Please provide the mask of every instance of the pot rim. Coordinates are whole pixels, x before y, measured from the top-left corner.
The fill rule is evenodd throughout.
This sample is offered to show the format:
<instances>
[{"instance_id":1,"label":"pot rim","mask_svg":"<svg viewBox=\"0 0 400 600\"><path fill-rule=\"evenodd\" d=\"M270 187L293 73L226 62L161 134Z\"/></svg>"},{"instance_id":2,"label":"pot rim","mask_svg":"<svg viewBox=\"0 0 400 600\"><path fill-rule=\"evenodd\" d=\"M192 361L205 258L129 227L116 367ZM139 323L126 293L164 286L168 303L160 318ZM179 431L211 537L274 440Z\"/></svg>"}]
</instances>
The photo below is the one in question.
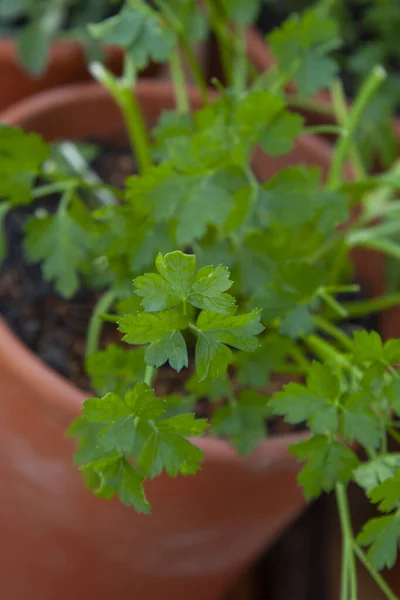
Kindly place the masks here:
<instances>
[{"instance_id":1,"label":"pot rim","mask_svg":"<svg viewBox=\"0 0 400 600\"><path fill-rule=\"evenodd\" d=\"M83 391L48 366L16 336L0 316L0 360L2 365L25 385L27 389L33 389L34 400L47 403L52 409L57 408L73 418L77 416L84 401L91 393ZM73 106L79 109L83 102L89 103L109 97L111 103L113 101L107 90L96 82L70 84L49 90L23 100L0 114L0 122L10 125L23 127L25 122L43 115L48 109L62 109L63 105ZM249 457L241 457L229 442L221 439L210 437L197 438L193 441L200 447L219 455L221 460L251 464L254 469L266 468L266 455L282 455L282 460L287 453L287 446L308 437L308 433L293 433L275 435L262 441ZM156 95L160 104L173 93L171 84L167 81L157 81L143 78L138 81L138 96L144 103L148 97ZM310 134L303 134L300 143L321 154L329 160L329 145ZM198 103L199 93L197 89L189 86L189 99L192 104ZM50 388L53 394L47 393Z\"/></svg>"}]
</instances>

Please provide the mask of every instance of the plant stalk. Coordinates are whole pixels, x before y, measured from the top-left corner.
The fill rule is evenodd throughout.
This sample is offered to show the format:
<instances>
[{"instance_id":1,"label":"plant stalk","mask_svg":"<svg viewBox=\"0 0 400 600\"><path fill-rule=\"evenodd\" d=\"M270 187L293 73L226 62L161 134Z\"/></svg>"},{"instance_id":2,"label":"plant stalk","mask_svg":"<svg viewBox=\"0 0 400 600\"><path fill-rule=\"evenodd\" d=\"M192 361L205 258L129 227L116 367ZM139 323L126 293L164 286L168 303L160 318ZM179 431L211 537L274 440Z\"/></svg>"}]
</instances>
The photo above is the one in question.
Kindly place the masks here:
<instances>
[{"instance_id":1,"label":"plant stalk","mask_svg":"<svg viewBox=\"0 0 400 600\"><path fill-rule=\"evenodd\" d=\"M357 129L364 111L371 99L382 84L387 75L383 67L376 65L363 85L346 120L347 129L346 134L341 136L335 148L331 168L328 179L328 188L333 189L339 187L342 181L342 169Z\"/></svg>"},{"instance_id":2,"label":"plant stalk","mask_svg":"<svg viewBox=\"0 0 400 600\"><path fill-rule=\"evenodd\" d=\"M169 62L171 77L173 82L177 107L177 112L182 115L189 113L189 103L186 85L185 75L179 48L174 51Z\"/></svg>"},{"instance_id":3,"label":"plant stalk","mask_svg":"<svg viewBox=\"0 0 400 600\"><path fill-rule=\"evenodd\" d=\"M101 331L104 323L104 319L102 319L102 315L110 309L116 298L116 292L113 290L108 290L100 297L94 308L89 322L87 334L85 354L86 357L94 353L98 350L99 346Z\"/></svg>"},{"instance_id":4,"label":"plant stalk","mask_svg":"<svg viewBox=\"0 0 400 600\"><path fill-rule=\"evenodd\" d=\"M144 383L151 387L153 378L155 373L155 369L154 367L150 365L146 365L145 373L144 378Z\"/></svg>"},{"instance_id":5,"label":"plant stalk","mask_svg":"<svg viewBox=\"0 0 400 600\"><path fill-rule=\"evenodd\" d=\"M357 600L357 581L356 568L352 544L353 540L353 536L349 508L346 490L343 484L338 483L336 486L336 495L342 534L342 579L341 596L340 600ZM347 593L350 589L350 595Z\"/></svg>"},{"instance_id":6,"label":"plant stalk","mask_svg":"<svg viewBox=\"0 0 400 600\"><path fill-rule=\"evenodd\" d=\"M146 172L152 165L152 160L147 129L145 123L132 82L134 78L134 67L131 60L127 56L124 68L124 75L120 81L100 63L91 63L89 69L94 78L107 88L118 105L123 115L127 129L130 142L138 164L138 168L141 173Z\"/></svg>"},{"instance_id":7,"label":"plant stalk","mask_svg":"<svg viewBox=\"0 0 400 600\"><path fill-rule=\"evenodd\" d=\"M381 575L373 568L365 554L358 545L354 539L352 543L353 550L356 555L360 561L367 570L376 583L388 600L399 600L398 596L395 595L390 588Z\"/></svg>"}]
</instances>

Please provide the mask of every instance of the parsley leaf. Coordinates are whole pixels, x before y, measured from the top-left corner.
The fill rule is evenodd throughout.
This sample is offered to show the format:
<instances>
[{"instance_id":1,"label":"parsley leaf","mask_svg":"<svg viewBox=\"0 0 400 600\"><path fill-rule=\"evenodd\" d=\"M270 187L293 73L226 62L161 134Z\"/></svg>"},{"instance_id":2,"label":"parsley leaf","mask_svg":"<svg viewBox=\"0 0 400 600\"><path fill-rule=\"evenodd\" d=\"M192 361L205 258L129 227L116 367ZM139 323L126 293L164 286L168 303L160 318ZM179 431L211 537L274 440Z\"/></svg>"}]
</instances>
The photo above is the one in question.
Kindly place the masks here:
<instances>
[{"instance_id":1,"label":"parsley leaf","mask_svg":"<svg viewBox=\"0 0 400 600\"><path fill-rule=\"evenodd\" d=\"M129 314L123 317L118 321L119 331L125 334L123 341L132 344L148 344L145 353L145 360L147 364L159 367L168 361L172 368L179 371L185 366L188 366L188 358L186 344L184 339L180 331L187 328L189 322L187 316L180 314L177 310L171 309L155 314L151 313L139 312L136 314Z\"/></svg>"},{"instance_id":2,"label":"parsley leaf","mask_svg":"<svg viewBox=\"0 0 400 600\"><path fill-rule=\"evenodd\" d=\"M358 460L356 455L348 448L342 444L324 435L319 435L298 443L290 447L290 452L301 461L308 461L306 465L299 474L298 480L304 489L307 499L315 498L321 495L322 491L329 492L333 489L337 483L341 483L345 484L351 480L354 470L358 465Z\"/></svg>"},{"instance_id":3,"label":"parsley leaf","mask_svg":"<svg viewBox=\"0 0 400 600\"><path fill-rule=\"evenodd\" d=\"M56 214L42 218L33 217L28 220L25 225L26 236L24 240L25 251L28 261L33 262L42 261L42 268L43 278L47 281L54 281L55 289L62 295L68 298L74 295L80 287L79 274L88 259L90 247L90 234L76 222L61 204Z\"/></svg>"},{"instance_id":4,"label":"parsley leaf","mask_svg":"<svg viewBox=\"0 0 400 600\"><path fill-rule=\"evenodd\" d=\"M171 476L175 476L179 473L186 475L195 474L200 468L204 452L181 436L194 436L201 435L209 425L206 420L195 419L194 414L183 414L165 420L159 421L147 441L140 456L139 465L146 475L152 478L160 474L164 470Z\"/></svg>"},{"instance_id":5,"label":"parsley leaf","mask_svg":"<svg viewBox=\"0 0 400 600\"><path fill-rule=\"evenodd\" d=\"M307 380L307 387L293 382L284 387L283 391L276 393L272 398L269 405L273 415L282 415L287 423L298 424L307 421L307 425L314 434L334 433L337 427L338 413L336 401L340 393L340 387L339 380L329 367L313 361Z\"/></svg>"},{"instance_id":6,"label":"parsley leaf","mask_svg":"<svg viewBox=\"0 0 400 600\"><path fill-rule=\"evenodd\" d=\"M89 29L90 33L105 44L119 44L133 60L136 68L142 69L148 66L151 61L164 62L168 60L176 44L176 37L172 29L165 24L160 15L142 0L135 0L134 4L127 5L117 14L100 23L91 25Z\"/></svg>"},{"instance_id":7,"label":"parsley leaf","mask_svg":"<svg viewBox=\"0 0 400 600\"><path fill-rule=\"evenodd\" d=\"M300 96L308 98L329 85L338 72L338 64L327 55L341 45L338 35L337 24L335 20L324 15L318 8L306 10L302 15L293 14L284 22L282 26L271 33L268 39L273 55L277 58L280 70L296 83Z\"/></svg>"},{"instance_id":8,"label":"parsley leaf","mask_svg":"<svg viewBox=\"0 0 400 600\"><path fill-rule=\"evenodd\" d=\"M357 484L361 486L366 492L368 494L382 482L394 476L395 473L400 466L400 454L388 454L376 458L360 465L354 472L354 478Z\"/></svg>"},{"instance_id":9,"label":"parsley leaf","mask_svg":"<svg viewBox=\"0 0 400 600\"><path fill-rule=\"evenodd\" d=\"M392 568L395 563L397 558L400 536L400 512L396 512L395 514L371 519L365 524L360 534L358 535L357 540L362 546L370 546L367 556L373 567L380 571L384 568Z\"/></svg>"},{"instance_id":10,"label":"parsley leaf","mask_svg":"<svg viewBox=\"0 0 400 600\"><path fill-rule=\"evenodd\" d=\"M199 469L203 456L203 452L187 440L185 436L197 436L202 434L208 426L207 420L195 419L193 414L188 413L165 417L171 407L169 401L156 398L153 391L145 384L137 384L133 389L128 391L123 397L110 393L102 398L92 398L84 402L82 416L70 429L70 435L82 436L82 426L98 426L85 432L92 435L91 445L95 439L98 454L102 450L104 456L93 456L94 460L85 463L84 468L97 473L101 481L99 493L105 493L111 497L116 490L122 501L128 504L133 504L139 510L143 510L144 506L140 504L140 494L141 484L145 477L155 477L165 470L170 476L175 476L179 473L187 475L194 473ZM136 461L139 470L127 461L126 456Z\"/></svg>"},{"instance_id":11,"label":"parsley leaf","mask_svg":"<svg viewBox=\"0 0 400 600\"><path fill-rule=\"evenodd\" d=\"M142 305L149 312L162 310L173 307L179 304L188 302L193 306L222 313L230 313L235 304L234 298L224 292L232 286L232 282L229 278L229 270L224 266L210 267L204 267L195 274L196 264L196 256L183 254L180 250L164 255L158 254L156 261L157 274L150 274L138 277L134 282L135 292L143 298Z\"/></svg>"},{"instance_id":12,"label":"parsley leaf","mask_svg":"<svg viewBox=\"0 0 400 600\"><path fill-rule=\"evenodd\" d=\"M379 503L378 509L383 512L391 512L394 508L399 507L400 497L400 468L398 468L392 477L387 478L369 492L369 496L374 503Z\"/></svg>"},{"instance_id":13,"label":"parsley leaf","mask_svg":"<svg viewBox=\"0 0 400 600\"><path fill-rule=\"evenodd\" d=\"M31 189L40 167L50 154L49 146L44 142L40 136L35 133L24 133L21 129L0 124L0 199L5 200L12 205L19 205L28 204L32 201Z\"/></svg>"},{"instance_id":14,"label":"parsley leaf","mask_svg":"<svg viewBox=\"0 0 400 600\"><path fill-rule=\"evenodd\" d=\"M207 311L201 311L196 323L198 335L195 357L197 376L201 382L207 377L216 378L223 376L233 357L232 352L228 346L249 352L254 351L259 345L258 340L254 337L264 329L260 321L260 311L256 310L250 313L242 315L223 315Z\"/></svg>"},{"instance_id":15,"label":"parsley leaf","mask_svg":"<svg viewBox=\"0 0 400 600\"><path fill-rule=\"evenodd\" d=\"M342 427L343 437L350 443L357 439L363 446L375 448L379 448L383 433L383 428L381 419L372 409L375 399L374 395L366 390L362 389L357 392L349 396L343 406Z\"/></svg>"},{"instance_id":16,"label":"parsley leaf","mask_svg":"<svg viewBox=\"0 0 400 600\"><path fill-rule=\"evenodd\" d=\"M289 167L282 170L263 185L259 200L259 210L261 218L266 225L285 225L296 229L308 223L313 223L318 232L325 234L331 232L340 224L347 220L348 214L349 198L343 194L330 192L320 188L320 172L318 168L307 168L303 166Z\"/></svg>"},{"instance_id":17,"label":"parsley leaf","mask_svg":"<svg viewBox=\"0 0 400 600\"><path fill-rule=\"evenodd\" d=\"M367 332L365 330L354 332L353 345L353 350L356 360L361 363L370 362L378 362L389 365L397 364L400 360L400 340L392 339L384 343L383 343L379 334L375 331Z\"/></svg>"},{"instance_id":18,"label":"parsley leaf","mask_svg":"<svg viewBox=\"0 0 400 600\"><path fill-rule=\"evenodd\" d=\"M117 493L121 501L127 506L133 506L137 512L150 513L151 508L145 496L143 486L144 477L137 468L130 463L121 455L115 455L94 461L84 466L82 470L94 473L99 477L100 484L94 491L95 494L106 499L111 499Z\"/></svg>"},{"instance_id":19,"label":"parsley leaf","mask_svg":"<svg viewBox=\"0 0 400 600\"><path fill-rule=\"evenodd\" d=\"M142 380L144 375L144 353L142 349L138 348L127 350L113 344L109 344L105 350L99 351L89 356L86 362L86 368L94 387L99 393L104 394L108 392L113 392L120 395L125 393L133 384Z\"/></svg>"},{"instance_id":20,"label":"parsley leaf","mask_svg":"<svg viewBox=\"0 0 400 600\"><path fill-rule=\"evenodd\" d=\"M238 399L234 402L230 402L218 408L213 417L212 422L213 431L218 435L229 438L236 449L242 454L250 454L261 440L265 437L266 433L265 421L268 414L268 405L266 397L252 390L240 392Z\"/></svg>"},{"instance_id":21,"label":"parsley leaf","mask_svg":"<svg viewBox=\"0 0 400 600\"><path fill-rule=\"evenodd\" d=\"M254 297L253 303L263 309L263 318L267 321L281 317L285 317L293 310L312 301L316 295L323 282L324 274L322 269L303 260L289 260L275 265L275 273L269 280L266 285L258 290Z\"/></svg>"}]
</instances>

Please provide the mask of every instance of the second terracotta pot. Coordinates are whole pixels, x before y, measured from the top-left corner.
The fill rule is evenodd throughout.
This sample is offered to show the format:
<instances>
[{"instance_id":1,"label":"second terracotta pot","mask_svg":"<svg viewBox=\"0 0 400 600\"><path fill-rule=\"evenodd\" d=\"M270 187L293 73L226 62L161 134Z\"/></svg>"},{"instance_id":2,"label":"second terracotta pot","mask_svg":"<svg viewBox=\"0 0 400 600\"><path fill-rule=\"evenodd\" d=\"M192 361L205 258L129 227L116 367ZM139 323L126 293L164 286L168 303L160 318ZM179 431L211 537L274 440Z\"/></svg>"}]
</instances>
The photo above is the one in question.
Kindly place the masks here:
<instances>
[{"instance_id":1,"label":"second terracotta pot","mask_svg":"<svg viewBox=\"0 0 400 600\"><path fill-rule=\"evenodd\" d=\"M91 78L87 68L87 59L80 43L69 41L54 41L50 48L49 62L43 74L38 77L33 77L20 65L14 40L10 38L0 38L0 111L23 99L48 89L62 85L84 81ZM123 57L120 48L114 47L107 47L105 51L107 67L113 72L117 74L121 73Z\"/></svg>"}]
</instances>

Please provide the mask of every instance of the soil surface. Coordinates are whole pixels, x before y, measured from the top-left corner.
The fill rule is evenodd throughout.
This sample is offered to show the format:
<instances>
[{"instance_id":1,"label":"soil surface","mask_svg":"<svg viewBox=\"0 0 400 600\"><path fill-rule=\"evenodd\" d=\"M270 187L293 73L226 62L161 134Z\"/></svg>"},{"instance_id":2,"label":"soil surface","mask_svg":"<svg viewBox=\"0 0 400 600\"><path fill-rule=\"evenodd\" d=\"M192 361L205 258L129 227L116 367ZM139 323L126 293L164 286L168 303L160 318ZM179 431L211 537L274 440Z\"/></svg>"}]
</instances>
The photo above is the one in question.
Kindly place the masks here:
<instances>
[{"instance_id":1,"label":"soil surface","mask_svg":"<svg viewBox=\"0 0 400 600\"><path fill-rule=\"evenodd\" d=\"M91 290L82 289L72 299L66 300L56 293L51 283L43 280L40 265L26 263L22 246L24 222L38 208L44 208L50 212L54 211L58 198L53 197L32 206L15 209L7 217L5 223L5 232L8 246L6 257L0 267L0 313L13 331L31 350L53 369L83 389L90 389L90 383L84 369L85 338L89 319L98 294ZM134 172L134 165L130 152L124 149L106 148L93 163L94 170L108 183L121 187L126 177ZM117 342L120 338L113 325L105 324L102 343Z\"/></svg>"}]
</instances>

